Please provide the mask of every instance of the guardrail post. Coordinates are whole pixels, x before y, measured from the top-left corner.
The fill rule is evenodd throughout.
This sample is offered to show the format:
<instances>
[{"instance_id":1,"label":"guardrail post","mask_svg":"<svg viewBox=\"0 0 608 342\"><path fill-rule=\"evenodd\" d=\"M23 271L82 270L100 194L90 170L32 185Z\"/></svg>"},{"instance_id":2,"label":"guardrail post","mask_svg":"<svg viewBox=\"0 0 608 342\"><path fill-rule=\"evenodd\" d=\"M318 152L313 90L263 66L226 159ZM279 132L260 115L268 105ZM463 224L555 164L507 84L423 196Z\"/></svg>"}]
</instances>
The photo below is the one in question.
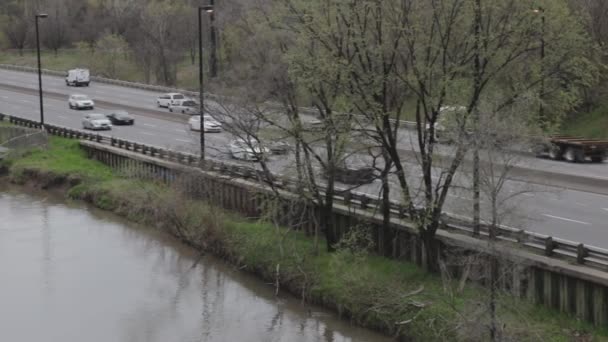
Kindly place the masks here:
<instances>
[{"instance_id":1,"label":"guardrail post","mask_svg":"<svg viewBox=\"0 0 608 342\"><path fill-rule=\"evenodd\" d=\"M553 251L555 247L552 237L551 238L550 236L545 239L545 255L547 256L551 256L553 255Z\"/></svg>"},{"instance_id":2,"label":"guardrail post","mask_svg":"<svg viewBox=\"0 0 608 342\"><path fill-rule=\"evenodd\" d=\"M344 197L344 201L347 206L350 206L351 204L352 195L350 191L346 191L343 196Z\"/></svg>"},{"instance_id":3,"label":"guardrail post","mask_svg":"<svg viewBox=\"0 0 608 342\"><path fill-rule=\"evenodd\" d=\"M516 233L516 239L518 243L524 243L526 235L525 230L521 229Z\"/></svg>"},{"instance_id":4,"label":"guardrail post","mask_svg":"<svg viewBox=\"0 0 608 342\"><path fill-rule=\"evenodd\" d=\"M407 211L404 205L399 205L398 210L398 215L399 219L403 219L407 217Z\"/></svg>"},{"instance_id":5,"label":"guardrail post","mask_svg":"<svg viewBox=\"0 0 608 342\"><path fill-rule=\"evenodd\" d=\"M366 209L368 208L368 204L372 201L371 200L370 198L366 196L362 196L360 199L361 205L360 204L361 209Z\"/></svg>"},{"instance_id":6,"label":"guardrail post","mask_svg":"<svg viewBox=\"0 0 608 342\"><path fill-rule=\"evenodd\" d=\"M585 259L588 255L588 251L585 247L584 244L581 243L577 245L577 263L582 264L586 263L585 262Z\"/></svg>"}]
</instances>

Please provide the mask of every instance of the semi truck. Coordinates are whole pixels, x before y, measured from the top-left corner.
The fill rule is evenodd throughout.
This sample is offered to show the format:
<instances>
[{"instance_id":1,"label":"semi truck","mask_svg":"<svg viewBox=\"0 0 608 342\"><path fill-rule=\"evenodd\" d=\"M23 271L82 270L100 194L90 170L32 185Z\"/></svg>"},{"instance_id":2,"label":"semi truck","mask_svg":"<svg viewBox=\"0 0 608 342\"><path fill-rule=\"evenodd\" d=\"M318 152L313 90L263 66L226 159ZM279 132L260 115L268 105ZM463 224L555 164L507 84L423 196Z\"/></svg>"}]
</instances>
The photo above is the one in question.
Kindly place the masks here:
<instances>
[{"instance_id":1,"label":"semi truck","mask_svg":"<svg viewBox=\"0 0 608 342\"><path fill-rule=\"evenodd\" d=\"M593 139L587 138L563 135L555 135L548 138L546 142L542 145L538 155L542 157L547 157L554 160L564 160L575 163L582 162L589 160L596 163L600 163L604 161L606 157L608 149L608 140Z\"/></svg>"}]
</instances>

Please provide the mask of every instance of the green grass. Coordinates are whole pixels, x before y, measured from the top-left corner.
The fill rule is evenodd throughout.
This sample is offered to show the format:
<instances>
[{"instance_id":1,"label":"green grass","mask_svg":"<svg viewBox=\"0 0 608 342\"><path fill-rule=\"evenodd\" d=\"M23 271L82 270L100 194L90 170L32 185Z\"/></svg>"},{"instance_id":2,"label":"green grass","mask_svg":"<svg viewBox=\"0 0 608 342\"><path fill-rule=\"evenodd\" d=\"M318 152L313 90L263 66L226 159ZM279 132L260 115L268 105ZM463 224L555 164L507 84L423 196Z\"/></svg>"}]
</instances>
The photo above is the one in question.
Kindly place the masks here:
<instances>
[{"instance_id":1,"label":"green grass","mask_svg":"<svg viewBox=\"0 0 608 342\"><path fill-rule=\"evenodd\" d=\"M102 72L96 69L95 55L89 52L76 49L62 49L56 54L52 51L43 51L41 56L42 66L45 69L64 71L78 67L82 67L90 69L92 75L98 75ZM177 88L194 89L198 87L198 64L192 64L190 58L184 58L179 64L177 70ZM142 70L132 58L125 58L117 61L116 66L120 74L116 78L127 81L138 82L144 82L145 78ZM35 52L31 51L27 51L20 55L16 52L0 52L0 64L6 64L35 67L37 66L37 57ZM157 83L152 72L151 83Z\"/></svg>"},{"instance_id":2,"label":"green grass","mask_svg":"<svg viewBox=\"0 0 608 342\"><path fill-rule=\"evenodd\" d=\"M608 106L602 106L589 113L582 113L575 116L566 121L562 126L563 127L562 132L565 134L590 138L608 139Z\"/></svg>"},{"instance_id":3,"label":"green grass","mask_svg":"<svg viewBox=\"0 0 608 342\"><path fill-rule=\"evenodd\" d=\"M56 175L66 177L77 177L83 180L99 181L110 180L113 176L113 172L109 167L87 158L84 151L80 148L77 140L72 140L56 137L49 137L49 145L47 149L37 148L27 152L22 155L9 160L13 172L22 172L25 170L33 170L42 171Z\"/></svg>"},{"instance_id":4,"label":"green grass","mask_svg":"<svg viewBox=\"0 0 608 342\"><path fill-rule=\"evenodd\" d=\"M355 323L385 331L393 335L408 336L417 341L454 341L487 340L487 330L480 329L481 324L487 323L487 313L475 314L488 295L487 290L471 285L462 294L453 294L457 284L453 281L443 282L438 275L427 273L413 264L384 258L345 248L331 254L324 251L324 240L320 240L318 253L313 239L300 232L278 229L266 222L249 220L205 203L185 198L178 190L156 183L123 178L98 162L87 159L76 141L53 137L48 150L35 150L12 160L10 174L19 173L26 169L63 176L75 175L85 180L68 191L69 197L86 200L103 209L113 211L128 218L169 232L186 242L198 248L216 252L236 264L240 268L256 273L273 284L278 271L281 288L303 295L309 300L335 308ZM505 295L500 295L499 315L513 341L573 341L575 334L586 336L596 341L608 340L608 331L594 328L571 317L524 302ZM35 180L36 172L27 174Z\"/></svg>"}]
</instances>

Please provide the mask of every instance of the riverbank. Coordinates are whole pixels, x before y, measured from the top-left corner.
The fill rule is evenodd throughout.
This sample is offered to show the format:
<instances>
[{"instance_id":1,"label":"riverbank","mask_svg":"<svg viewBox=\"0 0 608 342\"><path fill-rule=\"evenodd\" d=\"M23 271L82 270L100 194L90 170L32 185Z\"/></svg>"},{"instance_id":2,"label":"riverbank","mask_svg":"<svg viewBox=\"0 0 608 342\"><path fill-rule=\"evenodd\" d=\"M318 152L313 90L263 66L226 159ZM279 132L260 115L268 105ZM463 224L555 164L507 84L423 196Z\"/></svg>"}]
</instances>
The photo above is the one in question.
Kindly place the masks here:
<instances>
[{"instance_id":1,"label":"riverbank","mask_svg":"<svg viewBox=\"0 0 608 342\"><path fill-rule=\"evenodd\" d=\"M317 253L313 239L303 234L275 227L266 222L251 221L202 202L188 199L179 189L170 189L161 184L125 179L102 164L87 159L77 142L51 136L49 150L36 150L9 158L3 180L19 184L60 191L70 198L87 201L100 208L115 212L130 219L170 233L195 248L219 255L244 270L257 274L280 292L286 290L311 302L322 304L333 309L356 324L384 332L404 340L424 341L487 340L489 315L486 309L489 297L485 290L472 286L458 292L458 282L428 274L414 265L370 255L363 250L345 244L337 253L329 254L320 249ZM596 329L573 318L543 309L501 294L498 303L498 310L504 338L520 341L573 341L608 340L608 332ZM358 241L364 240L364 234L352 238Z\"/></svg>"}]
</instances>

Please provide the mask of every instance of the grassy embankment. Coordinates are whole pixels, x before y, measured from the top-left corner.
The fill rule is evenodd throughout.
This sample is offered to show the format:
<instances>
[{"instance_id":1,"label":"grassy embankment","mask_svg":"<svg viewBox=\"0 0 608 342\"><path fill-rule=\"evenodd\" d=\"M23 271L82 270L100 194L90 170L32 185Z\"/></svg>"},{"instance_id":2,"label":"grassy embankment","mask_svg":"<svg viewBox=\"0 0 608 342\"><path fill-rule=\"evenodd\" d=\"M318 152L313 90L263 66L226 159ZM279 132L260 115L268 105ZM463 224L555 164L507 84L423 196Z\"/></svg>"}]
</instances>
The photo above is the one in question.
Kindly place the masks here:
<instances>
[{"instance_id":1,"label":"grassy embankment","mask_svg":"<svg viewBox=\"0 0 608 342\"><path fill-rule=\"evenodd\" d=\"M416 341L474 341L487 340L487 311L480 311L480 305L487 294L485 290L472 286L457 294L455 282L443 282L439 276L428 274L412 264L385 259L345 248L331 255L323 251L316 255L312 239L297 232L291 232L283 239L284 230L278 230L268 223L251 221L201 202L185 199L177 190L149 182L126 180L101 163L87 159L76 141L52 137L48 150L35 150L14 156L7 161L8 173L4 178L13 182L51 188L56 186L65 189L67 196L88 201L94 205L168 232L197 248L218 254L242 268L255 273L274 283L278 272L282 289L304 296L309 300L334 308L357 324ZM498 311L512 341L573 341L608 340L608 331L596 329L575 319L501 295Z\"/></svg>"},{"instance_id":2,"label":"grassy embankment","mask_svg":"<svg viewBox=\"0 0 608 342\"><path fill-rule=\"evenodd\" d=\"M65 71L78 67L83 67L91 70L92 75L97 75L101 72L96 71L96 62L95 55L88 52L75 49L61 49L56 55L51 51L43 50L41 58L43 68L52 70ZM188 89L196 89L198 85L197 71L198 65L192 64L189 58L185 58L177 67L177 87ZM120 72L120 77L116 77L122 80L136 82L143 82L145 79L142 69L137 66L136 61L129 58L124 58L115 61L116 70ZM35 51L28 50L21 55L13 51L0 51L0 64L5 64L34 67L37 67L37 57ZM152 78L151 82L155 83L153 74Z\"/></svg>"}]
</instances>

